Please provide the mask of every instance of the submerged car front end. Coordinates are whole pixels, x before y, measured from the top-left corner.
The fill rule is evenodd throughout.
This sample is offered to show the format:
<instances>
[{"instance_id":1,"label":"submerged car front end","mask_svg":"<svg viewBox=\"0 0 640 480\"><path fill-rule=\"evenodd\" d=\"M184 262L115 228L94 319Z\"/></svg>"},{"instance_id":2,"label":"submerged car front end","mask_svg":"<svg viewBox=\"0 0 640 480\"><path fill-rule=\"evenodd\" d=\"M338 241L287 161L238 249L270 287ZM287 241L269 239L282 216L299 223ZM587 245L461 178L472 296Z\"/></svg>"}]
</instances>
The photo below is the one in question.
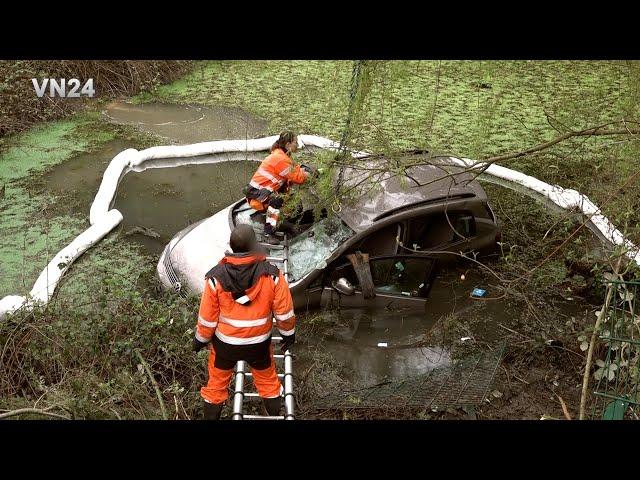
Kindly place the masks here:
<instances>
[{"instance_id":1,"label":"submerged car front end","mask_svg":"<svg viewBox=\"0 0 640 480\"><path fill-rule=\"evenodd\" d=\"M228 242L231 231L228 219L231 205L212 216L186 228L174 236L162 253L157 266L157 274L163 286L183 294L201 294L204 287L204 276L224 254L229 249Z\"/></svg>"}]
</instances>

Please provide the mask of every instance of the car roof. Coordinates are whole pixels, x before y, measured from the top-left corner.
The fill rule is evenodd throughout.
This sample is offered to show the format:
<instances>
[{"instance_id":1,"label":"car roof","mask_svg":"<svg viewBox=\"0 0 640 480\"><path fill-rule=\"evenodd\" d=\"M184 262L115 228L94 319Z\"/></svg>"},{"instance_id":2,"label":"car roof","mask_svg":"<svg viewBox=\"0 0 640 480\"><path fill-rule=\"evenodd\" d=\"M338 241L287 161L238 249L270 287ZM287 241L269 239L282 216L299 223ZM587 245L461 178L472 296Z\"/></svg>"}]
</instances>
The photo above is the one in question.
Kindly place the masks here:
<instances>
[{"instance_id":1,"label":"car roof","mask_svg":"<svg viewBox=\"0 0 640 480\"><path fill-rule=\"evenodd\" d=\"M377 221L392 214L396 211L426 204L440 202L444 205L449 200L466 197L474 197L486 201L486 193L472 173L465 172L463 167L443 164L413 165L406 170L407 176L398 175L388 172L377 174L368 183L372 187L364 187L368 192L341 206L340 216L345 223L356 232L361 232L369 228ZM363 166L356 169L345 168L344 173L345 186L354 185L371 174L371 168L377 168L390 160L383 158L372 160L365 160ZM414 164L421 160L415 155L402 157L399 161L407 160Z\"/></svg>"}]
</instances>

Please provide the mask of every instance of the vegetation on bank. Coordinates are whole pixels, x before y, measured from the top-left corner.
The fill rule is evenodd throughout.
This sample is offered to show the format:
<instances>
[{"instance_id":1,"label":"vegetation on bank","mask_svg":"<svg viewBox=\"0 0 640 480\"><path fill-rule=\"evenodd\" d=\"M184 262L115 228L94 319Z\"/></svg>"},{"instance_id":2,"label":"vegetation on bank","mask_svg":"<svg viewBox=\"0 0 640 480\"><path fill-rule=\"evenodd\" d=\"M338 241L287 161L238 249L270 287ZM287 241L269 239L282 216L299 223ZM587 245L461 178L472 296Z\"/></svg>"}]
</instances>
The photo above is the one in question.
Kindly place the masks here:
<instances>
[{"instance_id":1,"label":"vegetation on bank","mask_svg":"<svg viewBox=\"0 0 640 480\"><path fill-rule=\"evenodd\" d=\"M75 99L44 96L38 99L31 79L36 78L39 82L48 78L69 80L75 78L83 83L92 77L97 98L130 96L176 79L191 69L191 62L181 61L129 61L64 60L56 61L19 60L17 61L0 61L0 137L23 131L38 123L66 117L83 108L86 104L85 99Z\"/></svg>"}]
</instances>

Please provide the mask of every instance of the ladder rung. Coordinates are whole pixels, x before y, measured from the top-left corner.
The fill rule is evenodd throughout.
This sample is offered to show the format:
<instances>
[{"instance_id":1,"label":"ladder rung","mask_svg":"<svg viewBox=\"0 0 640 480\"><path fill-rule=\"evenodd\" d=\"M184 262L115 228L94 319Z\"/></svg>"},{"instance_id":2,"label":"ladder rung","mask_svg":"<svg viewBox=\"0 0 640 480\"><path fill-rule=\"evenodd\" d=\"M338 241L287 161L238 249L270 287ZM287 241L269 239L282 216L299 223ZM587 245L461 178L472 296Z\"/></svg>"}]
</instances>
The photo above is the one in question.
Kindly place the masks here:
<instances>
[{"instance_id":1,"label":"ladder rung","mask_svg":"<svg viewBox=\"0 0 640 480\"><path fill-rule=\"evenodd\" d=\"M244 374L246 376L251 377L253 376L251 372L249 372ZM278 374L276 375L280 378L284 378L285 375L283 374Z\"/></svg>"},{"instance_id":2,"label":"ladder rung","mask_svg":"<svg viewBox=\"0 0 640 480\"><path fill-rule=\"evenodd\" d=\"M279 337L275 336L277 337L272 337L272 341L278 341L278 342L282 341L282 337Z\"/></svg>"},{"instance_id":3,"label":"ladder rung","mask_svg":"<svg viewBox=\"0 0 640 480\"><path fill-rule=\"evenodd\" d=\"M262 246L271 250L283 250L285 246L281 245L275 245L264 242L258 242L259 245Z\"/></svg>"},{"instance_id":4,"label":"ladder rung","mask_svg":"<svg viewBox=\"0 0 640 480\"><path fill-rule=\"evenodd\" d=\"M285 258L269 256L265 258L267 259L266 260L270 262L280 262L284 263L286 260Z\"/></svg>"},{"instance_id":5,"label":"ladder rung","mask_svg":"<svg viewBox=\"0 0 640 480\"><path fill-rule=\"evenodd\" d=\"M243 393L244 397L257 398L259 398L259 394L255 392L249 392L247 393Z\"/></svg>"},{"instance_id":6,"label":"ladder rung","mask_svg":"<svg viewBox=\"0 0 640 480\"><path fill-rule=\"evenodd\" d=\"M284 420L285 416L272 416L252 415L243 415L243 419L264 420Z\"/></svg>"}]
</instances>

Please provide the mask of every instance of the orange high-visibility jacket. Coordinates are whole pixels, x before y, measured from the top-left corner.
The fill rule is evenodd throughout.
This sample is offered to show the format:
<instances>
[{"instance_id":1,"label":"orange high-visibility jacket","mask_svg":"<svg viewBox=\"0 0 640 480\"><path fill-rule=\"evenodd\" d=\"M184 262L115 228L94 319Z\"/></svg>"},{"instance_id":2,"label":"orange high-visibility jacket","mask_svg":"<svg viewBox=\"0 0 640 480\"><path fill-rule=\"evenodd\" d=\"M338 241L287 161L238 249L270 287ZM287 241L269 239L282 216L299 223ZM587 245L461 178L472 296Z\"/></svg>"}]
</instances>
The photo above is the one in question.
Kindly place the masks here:
<instances>
[{"instance_id":1,"label":"orange high-visibility jacket","mask_svg":"<svg viewBox=\"0 0 640 480\"><path fill-rule=\"evenodd\" d=\"M222 289L222 283L214 277L206 278L200 306L196 334L196 338L203 343L209 342L214 334L223 342L234 345L256 344L267 340L270 336L273 325L273 317L275 317L277 327L282 335L292 335L295 331L296 320L288 284L282 273L273 266L278 275L261 275L254 284L246 290L244 295L234 298L233 293ZM227 254L220 262L240 266L265 261L265 257L260 255L236 256Z\"/></svg>"},{"instance_id":2,"label":"orange high-visibility jacket","mask_svg":"<svg viewBox=\"0 0 640 480\"><path fill-rule=\"evenodd\" d=\"M253 187L259 189L265 188L273 192L278 192L287 181L296 184L303 184L307 178L307 173L298 165L294 166L290 157L281 148L276 148L272 153L263 160L260 166L251 179L250 184Z\"/></svg>"}]
</instances>

